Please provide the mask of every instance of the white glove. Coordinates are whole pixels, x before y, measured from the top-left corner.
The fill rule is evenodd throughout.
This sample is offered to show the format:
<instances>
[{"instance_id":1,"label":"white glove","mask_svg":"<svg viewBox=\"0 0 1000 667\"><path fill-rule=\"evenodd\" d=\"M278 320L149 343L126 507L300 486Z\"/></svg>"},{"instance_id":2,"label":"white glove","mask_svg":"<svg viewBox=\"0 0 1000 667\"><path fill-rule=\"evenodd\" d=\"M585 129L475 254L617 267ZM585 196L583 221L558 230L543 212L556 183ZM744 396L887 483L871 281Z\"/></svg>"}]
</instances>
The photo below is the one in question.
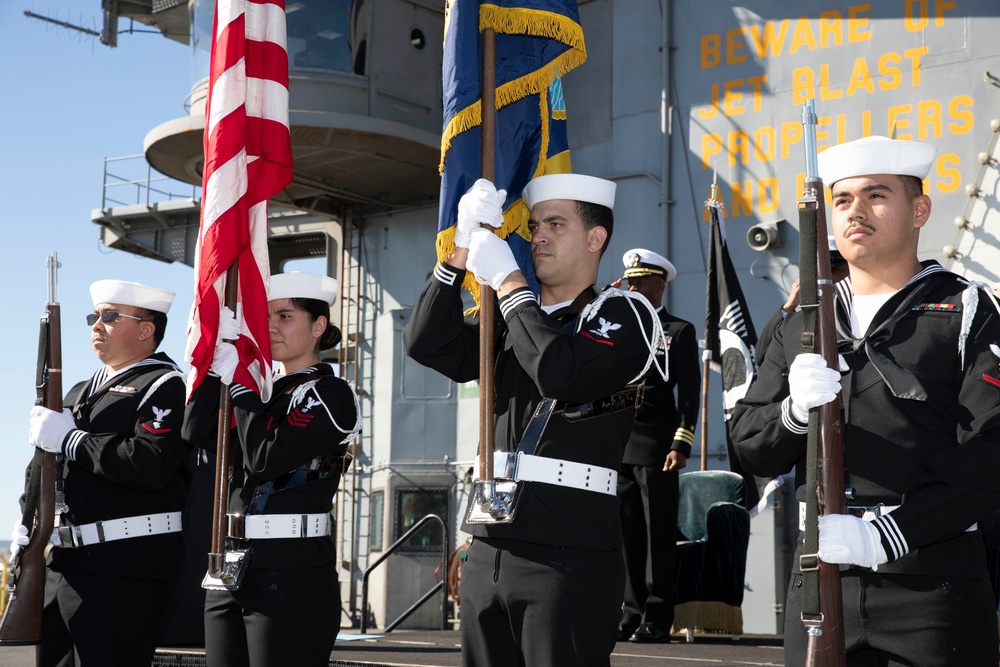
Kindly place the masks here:
<instances>
[{"instance_id":1,"label":"white glove","mask_svg":"<svg viewBox=\"0 0 1000 667\"><path fill-rule=\"evenodd\" d=\"M796 356L789 370L788 378L790 393L792 414L799 422L807 423L810 409L833 401L841 390L839 371L829 368L821 355L812 353L802 353ZM847 370L843 356L839 357L841 369Z\"/></svg>"},{"instance_id":2,"label":"white glove","mask_svg":"<svg viewBox=\"0 0 1000 667\"><path fill-rule=\"evenodd\" d=\"M218 341L232 341L237 339L241 332L242 311L241 304L237 304L237 314L234 314L232 310L225 306L221 307L218 333Z\"/></svg>"},{"instance_id":3,"label":"white glove","mask_svg":"<svg viewBox=\"0 0 1000 667\"><path fill-rule=\"evenodd\" d=\"M29 428L29 444L42 449L47 452L62 453L62 445L68 433L76 428L76 422L70 410L64 408L62 412L57 412L41 406L33 406L31 413Z\"/></svg>"},{"instance_id":4,"label":"white glove","mask_svg":"<svg viewBox=\"0 0 1000 667\"><path fill-rule=\"evenodd\" d=\"M819 517L819 541L818 556L827 563L857 565L877 570L878 566L887 562L888 558L882 545L879 530L869 522L855 516L838 514L832 514Z\"/></svg>"},{"instance_id":5,"label":"white glove","mask_svg":"<svg viewBox=\"0 0 1000 667\"><path fill-rule=\"evenodd\" d=\"M10 550L11 554L11 559L14 559L22 548L26 546L29 542L28 530L20 521L16 521L11 536Z\"/></svg>"},{"instance_id":6,"label":"white glove","mask_svg":"<svg viewBox=\"0 0 1000 667\"><path fill-rule=\"evenodd\" d=\"M469 248L470 234L484 224L497 228L503 224L503 214L502 209L506 196L506 190L497 190L492 182L485 179L478 179L473 185L461 198L458 205L457 222L455 236L455 247Z\"/></svg>"},{"instance_id":7,"label":"white glove","mask_svg":"<svg viewBox=\"0 0 1000 667\"><path fill-rule=\"evenodd\" d=\"M219 342L216 347L212 363L209 370L219 376L223 384L228 385L232 383L235 372L239 362L239 355L237 349L232 343L224 342Z\"/></svg>"},{"instance_id":8,"label":"white glove","mask_svg":"<svg viewBox=\"0 0 1000 667\"><path fill-rule=\"evenodd\" d=\"M472 271L479 283L489 285L497 291L508 275L519 269L508 244L485 228L481 228L470 235L469 255L467 261L467 269Z\"/></svg>"},{"instance_id":9,"label":"white glove","mask_svg":"<svg viewBox=\"0 0 1000 667\"><path fill-rule=\"evenodd\" d=\"M21 549L28 545L29 539L28 530L20 521L16 521L11 536L10 550L12 559L16 558ZM56 530L54 530L42 555L47 556L52 547L61 545L61 541Z\"/></svg>"}]
</instances>

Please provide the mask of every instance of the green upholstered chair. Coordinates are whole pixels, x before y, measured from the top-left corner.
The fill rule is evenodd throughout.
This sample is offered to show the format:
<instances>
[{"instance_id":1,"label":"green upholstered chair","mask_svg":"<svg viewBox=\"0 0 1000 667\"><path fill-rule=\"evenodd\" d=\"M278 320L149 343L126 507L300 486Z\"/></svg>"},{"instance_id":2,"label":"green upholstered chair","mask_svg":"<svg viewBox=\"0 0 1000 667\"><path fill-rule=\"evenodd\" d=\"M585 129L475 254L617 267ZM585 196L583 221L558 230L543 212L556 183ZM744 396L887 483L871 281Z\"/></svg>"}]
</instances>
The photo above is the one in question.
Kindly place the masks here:
<instances>
[{"instance_id":1,"label":"green upholstered chair","mask_svg":"<svg viewBox=\"0 0 1000 667\"><path fill-rule=\"evenodd\" d=\"M726 471L697 471L679 475L678 535L676 564L674 632L685 629L688 641L692 641L694 630L738 634L743 632L742 605L750 527L749 513L744 506L744 482L740 475Z\"/></svg>"}]
</instances>

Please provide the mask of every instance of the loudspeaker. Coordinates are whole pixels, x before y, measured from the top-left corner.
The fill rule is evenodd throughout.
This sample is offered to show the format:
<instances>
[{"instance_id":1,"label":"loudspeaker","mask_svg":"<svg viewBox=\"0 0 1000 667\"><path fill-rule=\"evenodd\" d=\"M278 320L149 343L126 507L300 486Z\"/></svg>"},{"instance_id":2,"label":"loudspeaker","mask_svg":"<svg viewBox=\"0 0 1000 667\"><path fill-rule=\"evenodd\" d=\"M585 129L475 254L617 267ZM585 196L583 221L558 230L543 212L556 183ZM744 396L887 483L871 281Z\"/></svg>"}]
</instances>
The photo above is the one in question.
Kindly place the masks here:
<instances>
[{"instance_id":1,"label":"loudspeaker","mask_svg":"<svg viewBox=\"0 0 1000 667\"><path fill-rule=\"evenodd\" d=\"M777 248L782 246L779 230L779 223L784 222L784 219L772 222L760 223L751 227L747 233L747 241L750 247L757 251L763 251L772 248Z\"/></svg>"}]
</instances>

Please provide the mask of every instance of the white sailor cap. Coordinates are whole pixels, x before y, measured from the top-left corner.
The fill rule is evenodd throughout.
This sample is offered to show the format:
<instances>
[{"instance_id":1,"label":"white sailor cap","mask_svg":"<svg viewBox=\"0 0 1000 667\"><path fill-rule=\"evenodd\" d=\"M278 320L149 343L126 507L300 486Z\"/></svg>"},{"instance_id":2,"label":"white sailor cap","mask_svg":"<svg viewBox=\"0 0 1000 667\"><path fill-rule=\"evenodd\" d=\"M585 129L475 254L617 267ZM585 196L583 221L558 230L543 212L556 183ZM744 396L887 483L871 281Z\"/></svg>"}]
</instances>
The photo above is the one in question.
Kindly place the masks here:
<instances>
[{"instance_id":1,"label":"white sailor cap","mask_svg":"<svg viewBox=\"0 0 1000 667\"><path fill-rule=\"evenodd\" d=\"M937 150L933 145L919 142L891 139L881 136L872 136L832 147L818 154L818 166L819 176L828 187L841 179L872 174L888 174L913 176L923 180L929 172L935 158Z\"/></svg>"},{"instance_id":2,"label":"white sailor cap","mask_svg":"<svg viewBox=\"0 0 1000 667\"><path fill-rule=\"evenodd\" d=\"M626 269L622 278L627 279L653 275L661 277L666 281L672 280L676 275L676 270L673 264L660 254L641 248L635 248L625 252L623 256L623 263Z\"/></svg>"},{"instance_id":3,"label":"white sailor cap","mask_svg":"<svg viewBox=\"0 0 1000 667\"><path fill-rule=\"evenodd\" d=\"M613 210L615 198L616 183L600 178L578 174L552 174L538 177L530 181L525 187L522 194L523 201L529 210L537 203L555 199L579 201L598 204Z\"/></svg>"},{"instance_id":4,"label":"white sailor cap","mask_svg":"<svg viewBox=\"0 0 1000 667\"><path fill-rule=\"evenodd\" d=\"M168 312L175 296L174 292L148 286L135 282L108 279L96 281L90 285L90 294L95 307L102 303L127 305L164 313Z\"/></svg>"},{"instance_id":5,"label":"white sailor cap","mask_svg":"<svg viewBox=\"0 0 1000 667\"><path fill-rule=\"evenodd\" d=\"M303 298L321 300L333 306L339 289L339 282L335 279L325 275L300 272L289 272L271 276L268 297L269 301L286 298Z\"/></svg>"}]
</instances>

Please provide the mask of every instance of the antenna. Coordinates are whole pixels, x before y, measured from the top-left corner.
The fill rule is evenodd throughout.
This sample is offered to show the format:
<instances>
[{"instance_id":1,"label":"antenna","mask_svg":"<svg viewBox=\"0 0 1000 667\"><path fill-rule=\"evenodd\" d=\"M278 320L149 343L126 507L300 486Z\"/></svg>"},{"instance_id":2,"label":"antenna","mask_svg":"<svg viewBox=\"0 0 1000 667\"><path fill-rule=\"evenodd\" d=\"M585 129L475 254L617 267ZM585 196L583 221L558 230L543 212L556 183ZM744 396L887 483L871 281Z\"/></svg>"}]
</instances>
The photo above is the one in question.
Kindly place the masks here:
<instances>
[{"instance_id":1,"label":"antenna","mask_svg":"<svg viewBox=\"0 0 1000 667\"><path fill-rule=\"evenodd\" d=\"M101 33L97 31L80 26L64 21L45 16L26 10L25 9L24 14L27 18L32 18L57 25L65 28L83 33L89 36L100 37Z\"/></svg>"}]
</instances>

